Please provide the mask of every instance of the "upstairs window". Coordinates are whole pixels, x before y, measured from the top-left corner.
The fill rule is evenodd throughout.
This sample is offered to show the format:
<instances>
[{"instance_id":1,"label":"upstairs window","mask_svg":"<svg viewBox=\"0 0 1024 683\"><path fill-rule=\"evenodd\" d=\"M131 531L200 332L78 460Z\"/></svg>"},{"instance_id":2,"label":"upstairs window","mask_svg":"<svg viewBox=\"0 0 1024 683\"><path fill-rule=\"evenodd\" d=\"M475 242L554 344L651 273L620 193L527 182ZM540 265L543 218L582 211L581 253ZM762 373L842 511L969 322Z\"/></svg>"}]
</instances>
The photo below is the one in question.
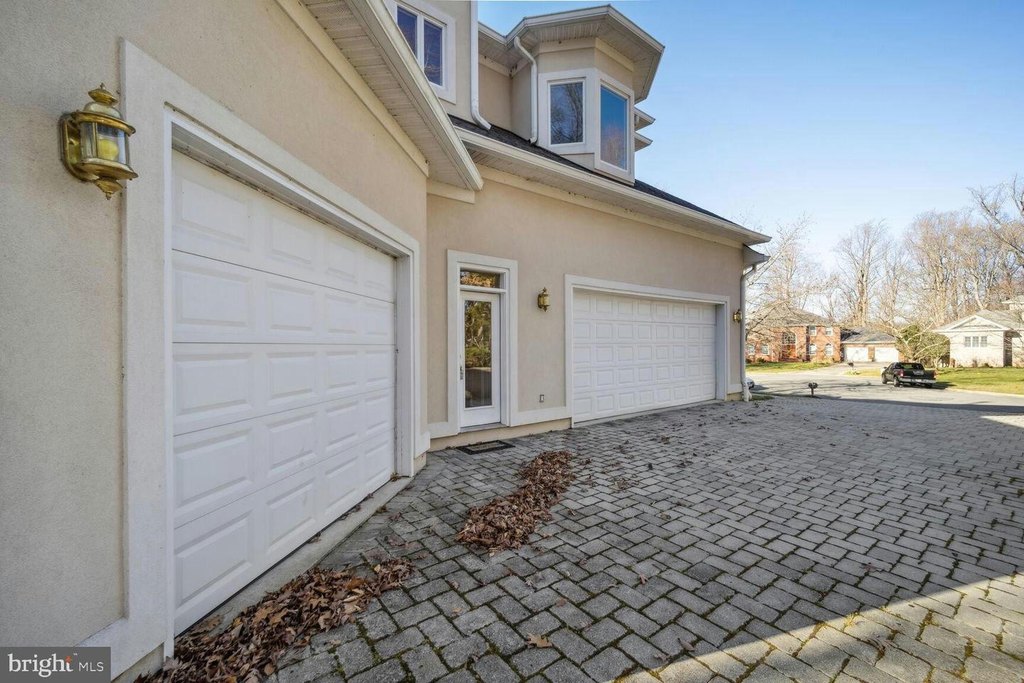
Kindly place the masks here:
<instances>
[{"instance_id":1,"label":"upstairs window","mask_svg":"<svg viewBox=\"0 0 1024 683\"><path fill-rule=\"evenodd\" d=\"M550 145L564 144L582 143L584 139L584 83L581 79L577 81L554 83L549 86L550 106Z\"/></svg>"},{"instance_id":2,"label":"upstairs window","mask_svg":"<svg viewBox=\"0 0 1024 683\"><path fill-rule=\"evenodd\" d=\"M817 327L812 325L808 327L808 332L809 336L815 336L817 333Z\"/></svg>"},{"instance_id":3,"label":"upstairs window","mask_svg":"<svg viewBox=\"0 0 1024 683\"><path fill-rule=\"evenodd\" d=\"M600 157L602 161L624 170L628 169L629 133L628 119L629 111L629 99L602 84L600 102L600 124L601 130Z\"/></svg>"},{"instance_id":4,"label":"upstairs window","mask_svg":"<svg viewBox=\"0 0 1024 683\"><path fill-rule=\"evenodd\" d=\"M399 28L429 81L433 84L446 89L446 70L449 66L445 63L446 45L446 25L427 16L420 12L402 5L397 5L395 9L395 17Z\"/></svg>"}]
</instances>

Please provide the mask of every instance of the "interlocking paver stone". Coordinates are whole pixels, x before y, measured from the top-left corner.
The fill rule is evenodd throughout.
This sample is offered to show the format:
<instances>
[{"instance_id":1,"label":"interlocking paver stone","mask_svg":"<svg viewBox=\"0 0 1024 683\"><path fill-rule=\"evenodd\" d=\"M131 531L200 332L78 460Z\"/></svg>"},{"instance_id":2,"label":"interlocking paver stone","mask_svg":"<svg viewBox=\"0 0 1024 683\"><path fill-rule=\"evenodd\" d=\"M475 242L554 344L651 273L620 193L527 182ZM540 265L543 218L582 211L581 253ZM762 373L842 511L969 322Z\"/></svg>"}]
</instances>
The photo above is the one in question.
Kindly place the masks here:
<instances>
[{"instance_id":1,"label":"interlocking paver stone","mask_svg":"<svg viewBox=\"0 0 1024 683\"><path fill-rule=\"evenodd\" d=\"M779 398L764 402L711 404L513 440L499 456L436 452L410 485L323 560L335 568L405 554L418 569L404 589L388 592L354 623L319 635L276 675L277 682L312 679L463 681L478 680L650 680L649 667L664 681L861 681L1017 680L1024 672L1024 457L1024 416L1008 412L920 405ZM490 555L454 541L467 509L514 490L521 466L544 449L577 452L576 479L527 547ZM529 635L550 637L553 647L530 647Z\"/></svg>"}]
</instances>

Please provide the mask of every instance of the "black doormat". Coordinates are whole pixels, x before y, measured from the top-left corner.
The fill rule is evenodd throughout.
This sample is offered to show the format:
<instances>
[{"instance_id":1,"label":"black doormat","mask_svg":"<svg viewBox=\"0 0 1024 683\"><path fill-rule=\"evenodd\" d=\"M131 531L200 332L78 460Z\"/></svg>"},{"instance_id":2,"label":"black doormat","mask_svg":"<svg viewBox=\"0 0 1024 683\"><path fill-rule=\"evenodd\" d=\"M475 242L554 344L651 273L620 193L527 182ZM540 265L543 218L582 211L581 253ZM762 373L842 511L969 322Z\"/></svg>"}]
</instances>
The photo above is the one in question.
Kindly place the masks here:
<instances>
[{"instance_id":1,"label":"black doormat","mask_svg":"<svg viewBox=\"0 0 1024 683\"><path fill-rule=\"evenodd\" d=\"M514 445L503 441L490 441L466 446L458 447L458 450L468 454L480 454L512 448Z\"/></svg>"}]
</instances>

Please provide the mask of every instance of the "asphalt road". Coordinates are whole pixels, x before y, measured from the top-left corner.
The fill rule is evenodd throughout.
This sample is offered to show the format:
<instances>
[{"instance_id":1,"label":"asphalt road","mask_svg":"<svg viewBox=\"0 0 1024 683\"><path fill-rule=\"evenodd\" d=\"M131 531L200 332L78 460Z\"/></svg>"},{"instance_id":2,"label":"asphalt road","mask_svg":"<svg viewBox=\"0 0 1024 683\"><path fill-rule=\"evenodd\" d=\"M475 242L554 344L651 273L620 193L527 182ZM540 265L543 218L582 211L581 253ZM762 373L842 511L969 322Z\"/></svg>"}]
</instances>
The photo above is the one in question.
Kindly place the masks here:
<instances>
[{"instance_id":1,"label":"asphalt road","mask_svg":"<svg viewBox=\"0 0 1024 683\"><path fill-rule=\"evenodd\" d=\"M754 391L774 394L810 396L808 383L816 381L815 395L833 399L940 405L944 407L961 407L982 410L990 409L1000 412L1024 412L1024 396L937 388L909 387L896 388L892 385L883 385L879 377L884 364L856 363L855 368L865 374L854 376L845 374L852 369L845 364L815 370L781 373L757 373L755 367L748 368L748 377L756 382Z\"/></svg>"}]
</instances>

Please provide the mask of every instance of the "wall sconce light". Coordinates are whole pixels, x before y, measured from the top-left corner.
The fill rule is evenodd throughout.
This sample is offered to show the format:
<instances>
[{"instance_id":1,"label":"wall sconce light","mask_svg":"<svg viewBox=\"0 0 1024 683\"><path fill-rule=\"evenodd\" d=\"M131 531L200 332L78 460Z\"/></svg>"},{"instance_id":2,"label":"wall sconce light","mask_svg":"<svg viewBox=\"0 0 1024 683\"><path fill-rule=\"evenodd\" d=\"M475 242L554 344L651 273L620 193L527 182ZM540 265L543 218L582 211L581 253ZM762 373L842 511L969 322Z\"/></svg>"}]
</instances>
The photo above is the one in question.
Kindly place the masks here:
<instances>
[{"instance_id":1,"label":"wall sconce light","mask_svg":"<svg viewBox=\"0 0 1024 683\"><path fill-rule=\"evenodd\" d=\"M537 303L538 307L542 310L547 311L550 305L550 296L546 287L538 294Z\"/></svg>"},{"instance_id":2,"label":"wall sconce light","mask_svg":"<svg viewBox=\"0 0 1024 683\"><path fill-rule=\"evenodd\" d=\"M111 196L124 189L119 180L130 180L138 177L129 164L128 137L135 132L134 128L122 119L120 111L113 106L119 100L101 84L99 88L89 91L92 101L78 111L62 115L59 122L62 161L69 172L84 182L91 182L97 185L109 200Z\"/></svg>"},{"instance_id":3,"label":"wall sconce light","mask_svg":"<svg viewBox=\"0 0 1024 683\"><path fill-rule=\"evenodd\" d=\"M733 314L732 318L734 322L738 323L742 321L742 311L738 308Z\"/></svg>"}]
</instances>

